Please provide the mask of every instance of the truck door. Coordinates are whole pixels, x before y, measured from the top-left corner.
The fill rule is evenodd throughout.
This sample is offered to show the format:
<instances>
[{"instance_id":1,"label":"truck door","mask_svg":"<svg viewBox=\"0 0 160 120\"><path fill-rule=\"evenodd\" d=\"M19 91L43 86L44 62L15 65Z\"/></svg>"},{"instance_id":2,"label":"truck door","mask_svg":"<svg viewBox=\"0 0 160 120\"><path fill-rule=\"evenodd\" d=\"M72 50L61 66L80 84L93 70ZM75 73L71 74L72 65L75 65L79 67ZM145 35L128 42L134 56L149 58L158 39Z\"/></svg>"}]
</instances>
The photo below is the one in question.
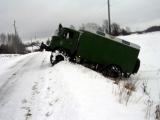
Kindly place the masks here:
<instances>
[{"instance_id":1,"label":"truck door","mask_svg":"<svg viewBox=\"0 0 160 120\"><path fill-rule=\"evenodd\" d=\"M65 40L64 43L66 47L70 52L72 55L74 53L77 47L77 44L79 33L75 31L67 30L65 31L64 32L64 36Z\"/></svg>"}]
</instances>

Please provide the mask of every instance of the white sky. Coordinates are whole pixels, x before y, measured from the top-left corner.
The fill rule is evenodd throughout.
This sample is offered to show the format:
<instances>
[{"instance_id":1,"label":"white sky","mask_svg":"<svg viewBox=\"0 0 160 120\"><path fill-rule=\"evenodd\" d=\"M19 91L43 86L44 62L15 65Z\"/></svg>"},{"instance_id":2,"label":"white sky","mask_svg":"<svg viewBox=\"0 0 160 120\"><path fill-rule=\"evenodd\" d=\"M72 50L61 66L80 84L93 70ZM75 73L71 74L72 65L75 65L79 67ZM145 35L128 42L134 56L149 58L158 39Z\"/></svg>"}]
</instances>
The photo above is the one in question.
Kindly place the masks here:
<instances>
[{"instance_id":1,"label":"white sky","mask_svg":"<svg viewBox=\"0 0 160 120\"><path fill-rule=\"evenodd\" d=\"M2 32L6 33L9 32L13 32L13 22L15 18L18 31L22 39L32 39L35 35L39 38L49 37L53 34L59 23L61 23L65 26L70 26L71 24L77 27L77 30L81 24L89 22L94 22L101 25L103 20L107 18L107 0L0 0L0 33ZM111 21L119 23L121 26L125 27L127 26L131 28L131 30L139 30L144 29L152 25L160 25L160 0L110 0L111 4Z\"/></svg>"}]
</instances>

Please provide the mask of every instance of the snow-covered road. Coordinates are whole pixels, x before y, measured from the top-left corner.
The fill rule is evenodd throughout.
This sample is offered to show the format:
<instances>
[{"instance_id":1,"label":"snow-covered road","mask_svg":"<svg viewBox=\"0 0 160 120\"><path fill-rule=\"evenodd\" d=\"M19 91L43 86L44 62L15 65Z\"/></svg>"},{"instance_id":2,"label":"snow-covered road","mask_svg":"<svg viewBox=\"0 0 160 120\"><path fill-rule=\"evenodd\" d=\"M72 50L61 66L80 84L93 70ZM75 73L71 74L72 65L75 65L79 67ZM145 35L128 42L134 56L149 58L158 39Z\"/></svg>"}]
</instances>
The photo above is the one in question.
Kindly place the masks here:
<instances>
[{"instance_id":1,"label":"snow-covered road","mask_svg":"<svg viewBox=\"0 0 160 120\"><path fill-rule=\"evenodd\" d=\"M31 107L28 105L29 106L25 105L27 104L32 104L32 100L35 95L35 91L34 86L36 86L39 81L42 80L44 74L45 68L45 67L49 66L49 64L44 67L42 66L47 63L45 63L46 56L40 57L43 55L38 53L34 53L22 57L16 61L15 61L9 65L7 63L7 67L4 66L4 74L2 70L2 72L0 76L1 81L0 88L0 109L1 113L0 115L0 119L4 120L8 119L24 119L23 116L24 118L23 113L25 116L25 111L26 113L29 111L24 109L30 109L25 107ZM25 104L25 100L26 101L26 104Z\"/></svg>"}]
</instances>

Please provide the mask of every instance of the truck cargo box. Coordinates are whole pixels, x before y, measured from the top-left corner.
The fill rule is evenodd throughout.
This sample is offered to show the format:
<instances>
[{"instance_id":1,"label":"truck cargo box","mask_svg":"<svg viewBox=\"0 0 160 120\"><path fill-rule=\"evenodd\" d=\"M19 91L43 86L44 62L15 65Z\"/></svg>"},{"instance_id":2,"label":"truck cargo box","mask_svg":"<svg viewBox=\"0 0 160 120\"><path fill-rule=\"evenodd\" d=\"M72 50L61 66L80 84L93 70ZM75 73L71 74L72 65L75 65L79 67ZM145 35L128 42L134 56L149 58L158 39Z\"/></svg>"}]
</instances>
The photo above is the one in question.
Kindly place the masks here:
<instances>
[{"instance_id":1,"label":"truck cargo box","mask_svg":"<svg viewBox=\"0 0 160 120\"><path fill-rule=\"evenodd\" d=\"M137 60L140 49L140 47L139 46L124 40L116 38L112 36L108 35L105 37L89 32L85 31L83 31L80 37L78 50L77 55L81 57L89 60L92 62L100 64L108 65L112 64L116 64L120 66L124 72L128 72L133 73L134 68Z\"/></svg>"}]
</instances>

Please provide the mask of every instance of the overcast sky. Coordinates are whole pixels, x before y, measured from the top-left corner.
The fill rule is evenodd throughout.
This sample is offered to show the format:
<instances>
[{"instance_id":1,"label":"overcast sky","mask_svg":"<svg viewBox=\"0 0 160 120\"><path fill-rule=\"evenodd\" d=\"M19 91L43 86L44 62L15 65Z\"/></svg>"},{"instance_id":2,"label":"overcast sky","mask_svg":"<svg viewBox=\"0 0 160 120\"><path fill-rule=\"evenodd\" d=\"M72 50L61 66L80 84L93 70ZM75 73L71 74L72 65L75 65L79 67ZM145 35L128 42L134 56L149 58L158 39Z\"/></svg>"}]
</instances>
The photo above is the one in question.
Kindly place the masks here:
<instances>
[{"instance_id":1,"label":"overcast sky","mask_svg":"<svg viewBox=\"0 0 160 120\"><path fill-rule=\"evenodd\" d=\"M81 24L89 22L94 22L101 25L103 20L107 18L107 0L0 0L0 33L5 32L3 33L13 32L13 24L14 18L16 21L17 30L20 35L22 39L27 40L33 38L36 33L37 38L42 38L49 37L53 34L59 23L63 23L63 26L67 26L74 25L78 29ZM160 25L160 0L110 0L111 4L111 21L119 23L121 26L125 27L127 26L131 28L131 30L139 30L144 29L151 25Z\"/></svg>"}]
</instances>

